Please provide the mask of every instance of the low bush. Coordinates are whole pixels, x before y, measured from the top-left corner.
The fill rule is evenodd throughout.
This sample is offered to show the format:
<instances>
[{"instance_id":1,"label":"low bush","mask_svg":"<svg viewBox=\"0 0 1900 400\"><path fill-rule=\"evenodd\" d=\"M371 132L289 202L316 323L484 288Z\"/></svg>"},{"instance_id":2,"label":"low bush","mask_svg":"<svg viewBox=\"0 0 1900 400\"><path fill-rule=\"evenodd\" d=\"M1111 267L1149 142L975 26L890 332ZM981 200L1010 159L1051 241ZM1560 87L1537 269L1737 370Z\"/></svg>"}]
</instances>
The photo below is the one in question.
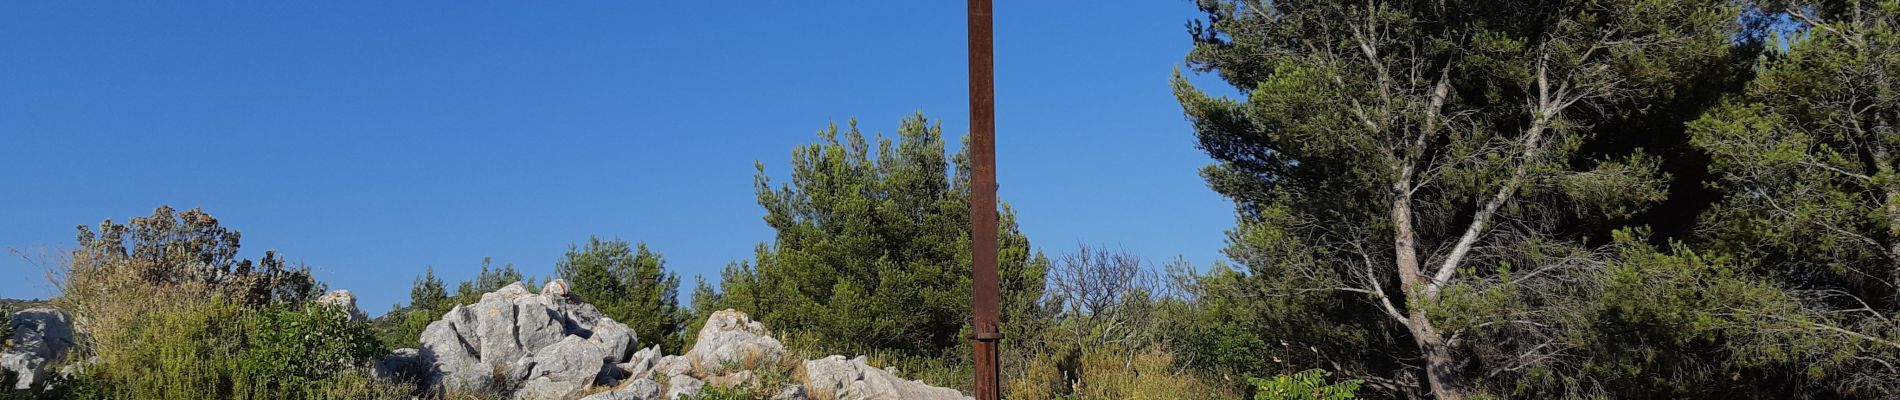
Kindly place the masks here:
<instances>
[{"instance_id":1,"label":"low bush","mask_svg":"<svg viewBox=\"0 0 1900 400\"><path fill-rule=\"evenodd\" d=\"M342 309L314 304L299 306L277 305L251 310L218 296L203 301L154 310L141 322L121 326L122 332L94 332L95 341L90 350L99 358L73 379L69 398L201 399L206 398L239 399L265 398L284 399L360 398L364 395L387 394L399 398L408 393L398 385L369 378L368 365L382 353L366 324L350 321Z\"/></svg>"},{"instance_id":2,"label":"low bush","mask_svg":"<svg viewBox=\"0 0 1900 400\"><path fill-rule=\"evenodd\" d=\"M130 226L102 222L97 233L81 227L80 247L55 275L60 292L51 303L72 314L81 332L75 352L58 363L78 367L78 372L54 380L53 391L33 393L33 397L77 399L371 399L408 397L410 387L372 378L369 364L385 352L366 322L351 320L347 310L310 301L323 286L310 278L306 268L288 268L270 252L260 264L236 259L238 233L218 226L216 219L197 210L178 213L162 207L150 217L135 218Z\"/></svg>"},{"instance_id":3,"label":"low bush","mask_svg":"<svg viewBox=\"0 0 1900 400\"><path fill-rule=\"evenodd\" d=\"M1255 389L1254 400L1343 400L1355 398L1355 393L1363 382L1358 380L1345 380L1329 383L1330 372L1319 369L1312 369L1290 374L1279 375L1272 378L1253 378L1249 380Z\"/></svg>"}]
</instances>

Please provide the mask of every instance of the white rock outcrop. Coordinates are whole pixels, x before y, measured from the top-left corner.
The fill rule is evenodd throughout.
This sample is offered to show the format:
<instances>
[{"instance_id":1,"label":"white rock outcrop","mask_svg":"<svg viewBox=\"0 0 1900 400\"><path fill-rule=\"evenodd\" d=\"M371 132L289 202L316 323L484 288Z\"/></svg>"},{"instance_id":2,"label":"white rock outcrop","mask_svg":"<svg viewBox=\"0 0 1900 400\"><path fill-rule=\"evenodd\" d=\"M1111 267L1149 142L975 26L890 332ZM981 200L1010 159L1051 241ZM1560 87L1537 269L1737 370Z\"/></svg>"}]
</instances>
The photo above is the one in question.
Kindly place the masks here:
<instances>
[{"instance_id":1,"label":"white rock outcrop","mask_svg":"<svg viewBox=\"0 0 1900 400\"><path fill-rule=\"evenodd\" d=\"M784 345L745 313L729 309L713 313L698 334L695 344L683 355L664 355L658 346L640 349L633 331L569 294L566 281L554 280L535 295L518 283L483 295L477 303L455 307L424 330L418 349L401 349L375 365L378 375L414 380L430 393L503 393L515 399L649 400L692 398L713 387L769 388L774 400L884 400L891 399L954 400L969 399L957 391L899 378L893 371L871 367L863 356L851 360L839 355L808 361L789 359ZM784 381L767 381L767 375Z\"/></svg>"},{"instance_id":2,"label":"white rock outcrop","mask_svg":"<svg viewBox=\"0 0 1900 400\"><path fill-rule=\"evenodd\" d=\"M16 378L14 390L31 389L47 380L47 369L53 363L62 361L75 345L75 331L72 319L67 313L53 308L30 308L13 314L9 321L13 333L7 348L0 352L0 368Z\"/></svg>"},{"instance_id":3,"label":"white rock outcrop","mask_svg":"<svg viewBox=\"0 0 1900 400\"><path fill-rule=\"evenodd\" d=\"M752 320L744 312L728 309L713 313L702 327L692 348L684 356L697 370L709 375L721 375L727 373L726 369L748 370L758 368L762 363L777 362L784 357L786 351L782 343L768 334L762 324Z\"/></svg>"},{"instance_id":4,"label":"white rock outcrop","mask_svg":"<svg viewBox=\"0 0 1900 400\"><path fill-rule=\"evenodd\" d=\"M851 360L837 354L823 359L805 361L803 367L808 380L805 386L814 397L842 400L907 399L933 400L938 399L963 399L968 398L956 390L931 386L920 381L907 380L897 377L895 372L870 366L862 355Z\"/></svg>"},{"instance_id":5,"label":"white rock outcrop","mask_svg":"<svg viewBox=\"0 0 1900 400\"><path fill-rule=\"evenodd\" d=\"M432 391L489 392L511 391L515 398L552 399L574 398L599 382L605 369L627 361L637 339L631 330L593 308L566 295L564 280L549 282L550 293L532 294L518 282L482 296L478 303L457 306L426 327L421 336L419 349L400 351L379 365L379 372L389 375L413 377Z\"/></svg>"},{"instance_id":6,"label":"white rock outcrop","mask_svg":"<svg viewBox=\"0 0 1900 400\"><path fill-rule=\"evenodd\" d=\"M344 309L348 314L352 322L360 322L367 321L368 317L361 309L357 307L356 300L352 292L345 290L334 290L318 297L315 301L319 304L334 306Z\"/></svg>"}]
</instances>

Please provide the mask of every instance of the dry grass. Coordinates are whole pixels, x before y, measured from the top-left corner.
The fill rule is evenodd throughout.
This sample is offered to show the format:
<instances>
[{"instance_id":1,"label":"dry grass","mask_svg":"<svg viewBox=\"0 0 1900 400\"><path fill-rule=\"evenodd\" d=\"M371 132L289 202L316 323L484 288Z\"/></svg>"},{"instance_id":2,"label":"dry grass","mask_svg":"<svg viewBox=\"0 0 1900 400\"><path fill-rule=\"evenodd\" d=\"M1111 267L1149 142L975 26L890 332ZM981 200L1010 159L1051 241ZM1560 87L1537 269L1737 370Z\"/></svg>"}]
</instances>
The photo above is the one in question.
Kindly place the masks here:
<instances>
[{"instance_id":1,"label":"dry grass","mask_svg":"<svg viewBox=\"0 0 1900 400\"><path fill-rule=\"evenodd\" d=\"M1244 395L1234 389L1210 381L1177 367L1172 354L1157 348L1129 351L1108 346L1085 350L1071 368L1064 368L1063 362L1047 354L1031 360L1023 374L1007 381L1009 398L1023 400L1071 399L1125 399L1132 400L1155 399L1178 399L1187 396L1209 399L1240 399Z\"/></svg>"},{"instance_id":2,"label":"dry grass","mask_svg":"<svg viewBox=\"0 0 1900 400\"><path fill-rule=\"evenodd\" d=\"M79 331L88 333L78 340L80 349L104 360L117 359L118 351L136 344L138 328L156 315L163 315L165 311L205 306L211 301L213 291L200 282L184 282L162 286L150 284L127 264L129 260L108 259L77 251L62 269L49 273L61 292L50 301L54 306L72 315Z\"/></svg>"}]
</instances>

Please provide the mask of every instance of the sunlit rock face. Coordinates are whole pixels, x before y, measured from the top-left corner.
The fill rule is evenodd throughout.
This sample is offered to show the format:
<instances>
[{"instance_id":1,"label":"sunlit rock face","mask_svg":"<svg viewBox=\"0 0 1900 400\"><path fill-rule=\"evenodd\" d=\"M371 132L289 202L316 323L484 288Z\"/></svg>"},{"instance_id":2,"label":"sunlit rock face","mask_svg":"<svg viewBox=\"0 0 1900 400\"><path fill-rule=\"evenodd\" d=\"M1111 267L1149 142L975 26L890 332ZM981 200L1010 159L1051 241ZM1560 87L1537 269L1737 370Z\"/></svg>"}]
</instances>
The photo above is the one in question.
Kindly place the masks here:
<instances>
[{"instance_id":1,"label":"sunlit rock face","mask_svg":"<svg viewBox=\"0 0 1900 400\"><path fill-rule=\"evenodd\" d=\"M13 334L5 351L0 353L0 368L16 378L15 390L31 389L46 382L48 365L64 358L75 345L73 321L67 313L53 308L30 308L13 314L9 321Z\"/></svg>"},{"instance_id":2,"label":"sunlit rock face","mask_svg":"<svg viewBox=\"0 0 1900 400\"><path fill-rule=\"evenodd\" d=\"M377 364L378 375L414 380L428 393L494 393L521 399L643 400L692 398L711 388L746 387L777 400L968 399L958 391L900 378L893 371L871 367L863 357L832 356L806 362L790 357L784 345L744 312L729 309L712 313L685 355L664 355L658 346L641 349L631 330L568 293L568 282L555 279L535 294L518 283L484 294L477 303L457 306L424 329L418 349L400 349Z\"/></svg>"},{"instance_id":3,"label":"sunlit rock face","mask_svg":"<svg viewBox=\"0 0 1900 400\"><path fill-rule=\"evenodd\" d=\"M417 349L402 349L384 362L378 372L394 376L411 375L432 391L492 393L508 392L517 398L560 399L577 397L600 382L604 370L628 361L637 339L630 329L567 294L565 281L556 280L535 295L518 282L483 295L477 303L457 306L424 329Z\"/></svg>"}]
</instances>

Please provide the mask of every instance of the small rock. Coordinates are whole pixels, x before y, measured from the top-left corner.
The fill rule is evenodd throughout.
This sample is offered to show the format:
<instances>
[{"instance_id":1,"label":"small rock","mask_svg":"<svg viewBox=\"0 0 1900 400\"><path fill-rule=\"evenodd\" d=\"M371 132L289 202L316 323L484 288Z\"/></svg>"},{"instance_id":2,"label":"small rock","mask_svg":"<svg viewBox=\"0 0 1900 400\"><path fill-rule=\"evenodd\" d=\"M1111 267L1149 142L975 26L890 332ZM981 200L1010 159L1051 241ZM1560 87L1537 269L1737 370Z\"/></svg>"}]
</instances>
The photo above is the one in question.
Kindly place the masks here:
<instances>
[{"instance_id":1,"label":"small rock","mask_svg":"<svg viewBox=\"0 0 1900 400\"><path fill-rule=\"evenodd\" d=\"M704 382L686 375L681 375L669 378L669 385L664 399L679 399L683 397L690 398L699 395L705 385Z\"/></svg>"},{"instance_id":2,"label":"small rock","mask_svg":"<svg viewBox=\"0 0 1900 400\"><path fill-rule=\"evenodd\" d=\"M645 378L653 371L658 360L661 356L658 346L654 346L649 348L640 350L636 352L626 362L616 365L621 369L625 371L634 379Z\"/></svg>"},{"instance_id":3,"label":"small rock","mask_svg":"<svg viewBox=\"0 0 1900 400\"><path fill-rule=\"evenodd\" d=\"M580 400L659 400L661 389L658 384L649 379L635 379L612 390L596 393L583 398Z\"/></svg>"},{"instance_id":4,"label":"small rock","mask_svg":"<svg viewBox=\"0 0 1900 400\"><path fill-rule=\"evenodd\" d=\"M780 391L773 396L771 400L808 400L808 396L805 387L797 384L785 384Z\"/></svg>"},{"instance_id":5,"label":"small rock","mask_svg":"<svg viewBox=\"0 0 1900 400\"><path fill-rule=\"evenodd\" d=\"M400 348L395 350L388 356L374 363L372 370L374 376L385 379L400 380L410 380L419 377L426 372L429 362L423 358L419 350L414 348Z\"/></svg>"},{"instance_id":6,"label":"small rock","mask_svg":"<svg viewBox=\"0 0 1900 400\"><path fill-rule=\"evenodd\" d=\"M552 400L573 398L587 386L570 382L555 381L545 377L528 379L522 383L513 394L513 399L530 400Z\"/></svg>"},{"instance_id":7,"label":"small rock","mask_svg":"<svg viewBox=\"0 0 1900 400\"><path fill-rule=\"evenodd\" d=\"M616 385L623 381L647 378L651 377L655 363L660 358L658 346L654 346L634 353L626 362L619 363L612 368L603 369L602 377L597 380L604 383Z\"/></svg>"},{"instance_id":8,"label":"small rock","mask_svg":"<svg viewBox=\"0 0 1900 400\"><path fill-rule=\"evenodd\" d=\"M368 319L366 315L356 304L356 300L351 291L338 289L331 291L317 298L315 303L326 305L339 307L345 310L349 316L351 322L362 322Z\"/></svg>"},{"instance_id":9,"label":"small rock","mask_svg":"<svg viewBox=\"0 0 1900 400\"><path fill-rule=\"evenodd\" d=\"M745 313L731 309L713 312L698 334L696 343L685 355L703 375L722 375L726 368L752 369L765 364L778 362L785 354L784 346L776 339L768 336L762 324L749 318Z\"/></svg>"},{"instance_id":10,"label":"small rock","mask_svg":"<svg viewBox=\"0 0 1900 400\"><path fill-rule=\"evenodd\" d=\"M546 283L541 290L541 294L547 296L564 299L570 296L570 285L563 279L555 279Z\"/></svg>"},{"instance_id":11,"label":"small rock","mask_svg":"<svg viewBox=\"0 0 1900 400\"><path fill-rule=\"evenodd\" d=\"M678 376L687 374L692 371L692 365L684 356L664 356L657 360L652 370L664 376Z\"/></svg>"}]
</instances>

